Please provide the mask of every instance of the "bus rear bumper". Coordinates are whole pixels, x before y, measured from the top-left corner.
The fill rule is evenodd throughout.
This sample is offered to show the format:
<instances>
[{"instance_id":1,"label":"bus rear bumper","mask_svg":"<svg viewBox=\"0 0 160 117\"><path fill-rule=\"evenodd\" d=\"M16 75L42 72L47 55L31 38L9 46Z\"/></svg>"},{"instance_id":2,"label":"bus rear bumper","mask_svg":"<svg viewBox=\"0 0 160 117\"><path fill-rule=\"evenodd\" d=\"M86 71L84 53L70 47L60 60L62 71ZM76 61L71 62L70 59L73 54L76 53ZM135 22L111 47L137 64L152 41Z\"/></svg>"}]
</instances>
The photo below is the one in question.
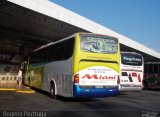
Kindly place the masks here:
<instances>
[{"instance_id":1,"label":"bus rear bumper","mask_svg":"<svg viewBox=\"0 0 160 117\"><path fill-rule=\"evenodd\" d=\"M142 86L120 86L119 89L120 93L122 91L127 91L125 92L130 91L142 91Z\"/></svg>"},{"instance_id":2,"label":"bus rear bumper","mask_svg":"<svg viewBox=\"0 0 160 117\"><path fill-rule=\"evenodd\" d=\"M78 85L74 85L73 93L74 97L79 98L94 98L107 97L114 96L118 95L119 89L118 91L118 86L117 86L113 88L82 88L82 87Z\"/></svg>"}]
</instances>

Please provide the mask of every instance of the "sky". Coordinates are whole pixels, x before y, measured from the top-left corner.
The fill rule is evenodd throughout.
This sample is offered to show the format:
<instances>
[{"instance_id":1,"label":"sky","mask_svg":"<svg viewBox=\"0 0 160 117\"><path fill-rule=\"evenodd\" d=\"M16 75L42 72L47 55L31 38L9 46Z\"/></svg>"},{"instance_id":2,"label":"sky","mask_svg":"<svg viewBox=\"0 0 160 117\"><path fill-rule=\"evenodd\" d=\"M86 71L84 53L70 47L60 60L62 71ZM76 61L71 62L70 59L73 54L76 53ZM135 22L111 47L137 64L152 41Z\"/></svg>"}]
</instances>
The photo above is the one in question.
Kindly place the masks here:
<instances>
[{"instance_id":1,"label":"sky","mask_svg":"<svg viewBox=\"0 0 160 117\"><path fill-rule=\"evenodd\" d=\"M76 13L89 19L106 27L112 30L140 43L160 53L160 0L49 0L59 5Z\"/></svg>"}]
</instances>

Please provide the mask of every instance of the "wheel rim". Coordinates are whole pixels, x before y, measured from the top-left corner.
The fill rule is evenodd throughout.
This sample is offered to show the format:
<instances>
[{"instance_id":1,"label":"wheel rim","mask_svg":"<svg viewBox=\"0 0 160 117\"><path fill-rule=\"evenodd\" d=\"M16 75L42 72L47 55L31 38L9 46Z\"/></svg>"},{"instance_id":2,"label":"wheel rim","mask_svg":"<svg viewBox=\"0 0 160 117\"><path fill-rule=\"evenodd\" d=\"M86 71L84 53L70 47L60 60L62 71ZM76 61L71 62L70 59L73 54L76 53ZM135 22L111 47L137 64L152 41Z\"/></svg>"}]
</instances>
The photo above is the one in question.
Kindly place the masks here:
<instances>
[{"instance_id":1,"label":"wheel rim","mask_svg":"<svg viewBox=\"0 0 160 117\"><path fill-rule=\"evenodd\" d=\"M55 86L51 85L51 90L50 91L51 97L54 97L55 95L54 87Z\"/></svg>"}]
</instances>

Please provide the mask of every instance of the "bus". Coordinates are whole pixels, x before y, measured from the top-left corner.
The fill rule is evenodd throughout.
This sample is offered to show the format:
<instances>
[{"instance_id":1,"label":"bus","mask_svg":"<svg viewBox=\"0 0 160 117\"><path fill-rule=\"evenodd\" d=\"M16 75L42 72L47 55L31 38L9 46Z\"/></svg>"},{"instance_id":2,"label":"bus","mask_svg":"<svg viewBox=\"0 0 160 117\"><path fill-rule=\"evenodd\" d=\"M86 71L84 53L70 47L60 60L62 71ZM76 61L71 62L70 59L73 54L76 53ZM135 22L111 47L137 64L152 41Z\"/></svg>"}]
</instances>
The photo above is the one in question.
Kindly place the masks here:
<instances>
[{"instance_id":1,"label":"bus","mask_svg":"<svg viewBox=\"0 0 160 117\"><path fill-rule=\"evenodd\" d=\"M160 88L160 62L148 62L144 64L144 80L143 81L144 89L157 90L159 90Z\"/></svg>"},{"instance_id":2,"label":"bus","mask_svg":"<svg viewBox=\"0 0 160 117\"><path fill-rule=\"evenodd\" d=\"M116 96L119 92L117 83L119 75L120 50L118 39L110 36L96 34L90 33L77 33L70 36L55 42L52 42L41 47L35 50L30 54L28 58L28 62L26 82L27 85L46 91L50 93L51 97L55 98L58 95L65 97L86 98L95 98L112 96Z\"/></svg>"},{"instance_id":3,"label":"bus","mask_svg":"<svg viewBox=\"0 0 160 117\"><path fill-rule=\"evenodd\" d=\"M120 76L119 91L141 91L143 87L143 84L144 64L142 55L134 52L121 52L121 57L120 72Z\"/></svg>"}]
</instances>

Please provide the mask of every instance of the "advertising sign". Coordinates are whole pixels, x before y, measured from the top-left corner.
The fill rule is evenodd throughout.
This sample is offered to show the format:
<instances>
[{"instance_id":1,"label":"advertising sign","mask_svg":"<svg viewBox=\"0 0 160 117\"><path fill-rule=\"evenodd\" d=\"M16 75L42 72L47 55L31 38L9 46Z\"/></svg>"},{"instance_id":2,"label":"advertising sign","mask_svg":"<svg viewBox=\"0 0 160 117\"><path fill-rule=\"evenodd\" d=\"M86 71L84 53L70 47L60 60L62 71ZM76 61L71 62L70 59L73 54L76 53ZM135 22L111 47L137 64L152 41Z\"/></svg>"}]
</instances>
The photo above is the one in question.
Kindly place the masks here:
<instances>
[{"instance_id":1,"label":"advertising sign","mask_svg":"<svg viewBox=\"0 0 160 117\"><path fill-rule=\"evenodd\" d=\"M80 82L79 80L80 85L116 85L117 81L118 73L112 69L107 67L99 66L95 66L93 67L87 68L80 71L79 74Z\"/></svg>"}]
</instances>

